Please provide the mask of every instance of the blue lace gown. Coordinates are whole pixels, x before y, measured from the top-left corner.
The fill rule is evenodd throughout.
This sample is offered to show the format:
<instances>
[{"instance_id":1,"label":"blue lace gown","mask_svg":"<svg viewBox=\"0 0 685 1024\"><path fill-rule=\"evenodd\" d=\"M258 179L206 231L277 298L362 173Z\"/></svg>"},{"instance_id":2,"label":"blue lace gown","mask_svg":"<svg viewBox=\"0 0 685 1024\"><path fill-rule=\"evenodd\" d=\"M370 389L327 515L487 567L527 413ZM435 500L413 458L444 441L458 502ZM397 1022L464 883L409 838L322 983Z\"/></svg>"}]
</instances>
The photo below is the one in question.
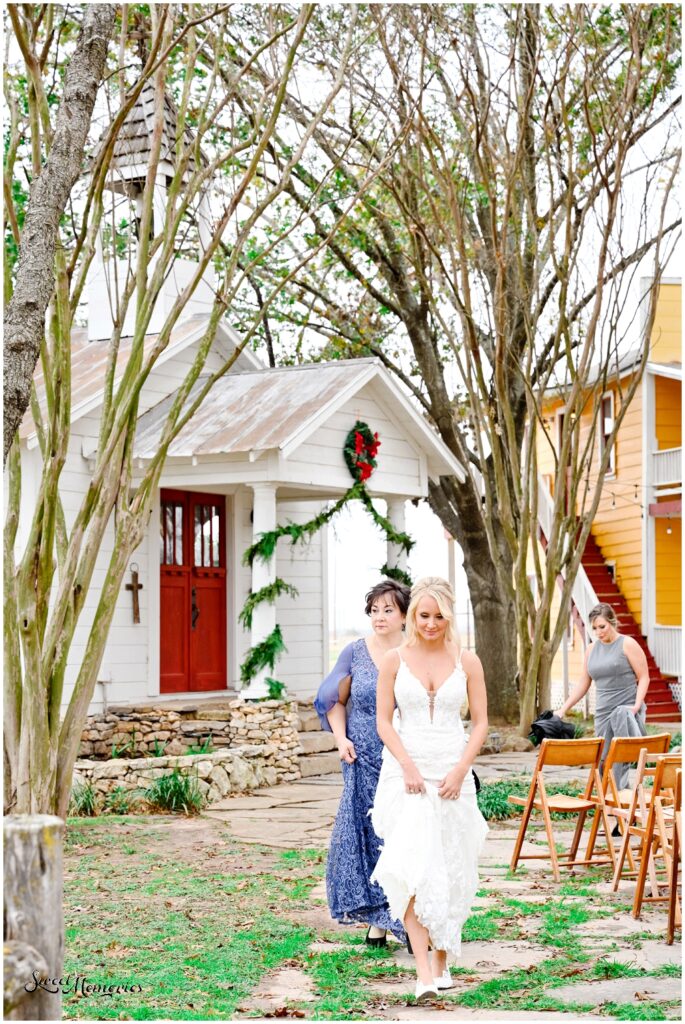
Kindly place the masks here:
<instances>
[{"instance_id":1,"label":"blue lace gown","mask_svg":"<svg viewBox=\"0 0 685 1024\"><path fill-rule=\"evenodd\" d=\"M346 647L341 654L335 667L319 689L315 703L323 728L331 731L326 715L337 701L339 684L347 676L351 676L351 691L347 707L347 736L354 744L357 757L353 764L342 763L343 791L331 838L326 869L327 895L331 916L343 925L364 922L392 932L402 943L407 939L402 923L392 918L384 892L379 885L369 880L380 855L379 840L374 831L369 814L373 805L381 767L383 746L376 729L376 691L378 672L364 640L360 639Z\"/></svg>"}]
</instances>

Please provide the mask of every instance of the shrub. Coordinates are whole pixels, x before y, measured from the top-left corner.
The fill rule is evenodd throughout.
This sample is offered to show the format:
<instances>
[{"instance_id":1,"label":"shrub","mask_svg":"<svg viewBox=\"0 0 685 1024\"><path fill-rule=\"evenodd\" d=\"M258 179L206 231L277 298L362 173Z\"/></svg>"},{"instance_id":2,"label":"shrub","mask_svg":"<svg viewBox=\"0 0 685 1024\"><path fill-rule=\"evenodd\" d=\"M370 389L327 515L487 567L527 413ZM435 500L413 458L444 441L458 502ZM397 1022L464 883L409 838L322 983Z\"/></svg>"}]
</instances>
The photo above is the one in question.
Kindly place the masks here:
<instances>
[{"instance_id":1,"label":"shrub","mask_svg":"<svg viewBox=\"0 0 685 1024\"><path fill-rule=\"evenodd\" d=\"M505 781L485 782L477 796L478 804L480 810L486 820L502 820L519 816L522 810L521 806L509 803L507 798L510 794L515 796L526 797L530 787L530 780L522 779L514 779ZM546 784L547 795L562 793L575 796L579 794L578 788L564 784L553 784ZM568 816L552 814L553 818L559 817L564 818Z\"/></svg>"},{"instance_id":2,"label":"shrub","mask_svg":"<svg viewBox=\"0 0 685 1024\"><path fill-rule=\"evenodd\" d=\"M127 790L122 786L118 786L106 795L104 801L104 812L117 815L125 815L131 812L138 799L133 791Z\"/></svg>"},{"instance_id":3,"label":"shrub","mask_svg":"<svg viewBox=\"0 0 685 1024\"><path fill-rule=\"evenodd\" d=\"M205 801L198 784L197 778L183 773L178 768L174 768L172 772L154 780L144 793L146 801L154 808L175 813L183 812L187 815L198 814Z\"/></svg>"},{"instance_id":4,"label":"shrub","mask_svg":"<svg viewBox=\"0 0 685 1024\"><path fill-rule=\"evenodd\" d=\"M74 816L96 816L98 809L98 798L97 793L91 782L84 783L75 785L72 791L70 799L70 813Z\"/></svg>"},{"instance_id":5,"label":"shrub","mask_svg":"<svg viewBox=\"0 0 685 1024\"><path fill-rule=\"evenodd\" d=\"M672 734L669 746L669 750L673 750L675 748L680 748L682 744L682 735L680 731L679 731Z\"/></svg>"}]
</instances>

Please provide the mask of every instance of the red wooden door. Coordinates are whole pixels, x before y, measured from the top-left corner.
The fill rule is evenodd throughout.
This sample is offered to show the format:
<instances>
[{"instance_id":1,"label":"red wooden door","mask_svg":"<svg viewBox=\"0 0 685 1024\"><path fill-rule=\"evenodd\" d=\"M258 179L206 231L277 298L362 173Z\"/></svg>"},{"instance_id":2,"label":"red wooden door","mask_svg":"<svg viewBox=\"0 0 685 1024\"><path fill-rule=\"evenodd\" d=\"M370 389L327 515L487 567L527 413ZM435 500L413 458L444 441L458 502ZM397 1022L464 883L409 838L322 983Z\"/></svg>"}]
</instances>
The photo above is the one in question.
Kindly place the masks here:
<instances>
[{"instance_id":1,"label":"red wooden door","mask_svg":"<svg viewBox=\"0 0 685 1024\"><path fill-rule=\"evenodd\" d=\"M181 491L163 490L161 495L160 574L160 692L165 693L204 691L226 688L226 584L225 551L225 497Z\"/></svg>"}]
</instances>

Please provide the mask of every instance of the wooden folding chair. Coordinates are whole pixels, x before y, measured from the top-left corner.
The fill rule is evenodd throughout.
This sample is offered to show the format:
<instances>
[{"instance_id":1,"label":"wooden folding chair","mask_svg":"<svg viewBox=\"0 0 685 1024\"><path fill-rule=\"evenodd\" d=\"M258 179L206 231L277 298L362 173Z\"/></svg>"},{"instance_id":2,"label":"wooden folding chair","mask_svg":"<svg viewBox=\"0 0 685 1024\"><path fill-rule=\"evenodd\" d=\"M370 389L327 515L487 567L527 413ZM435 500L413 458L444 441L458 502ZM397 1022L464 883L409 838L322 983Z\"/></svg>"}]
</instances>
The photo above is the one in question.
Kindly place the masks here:
<instances>
[{"instance_id":1,"label":"wooden folding chair","mask_svg":"<svg viewBox=\"0 0 685 1024\"><path fill-rule=\"evenodd\" d=\"M678 877L680 862L680 852L682 848L681 824L682 780L682 771L678 770L676 776L675 805L671 858L670 885L667 930L667 944L673 944L675 928L682 925L681 909L678 897Z\"/></svg>"},{"instance_id":2,"label":"wooden folding chair","mask_svg":"<svg viewBox=\"0 0 685 1024\"><path fill-rule=\"evenodd\" d=\"M656 802L659 797L663 816L673 820L673 806L675 798L676 772L683 766L679 755L657 755L654 769L647 769L644 765L644 750L639 764L634 797L629 812L635 816L632 824L628 822L615 868L613 884L614 892L618 887L627 850L631 837L636 837L640 840L639 865L632 913L635 918L639 918L643 901L652 901L668 898L659 895L659 884L656 872L656 857L661 847L661 841L656 830ZM654 779L649 801L647 800L645 780L652 771ZM652 897L644 897L644 890L648 873L650 877Z\"/></svg>"},{"instance_id":3,"label":"wooden folding chair","mask_svg":"<svg viewBox=\"0 0 685 1024\"><path fill-rule=\"evenodd\" d=\"M584 821L590 809L603 816L605 832L609 831L599 769L603 741L602 737L573 740L543 739L527 798L509 796L509 801L524 808L521 822L512 857L510 868L513 874L520 859L550 859L555 880L560 882L560 866L565 868L591 863L587 859L575 860ZM553 766L588 767L587 779L582 797L574 797L561 794L548 796L543 776L544 768ZM551 817L551 813L579 814L579 821L567 859L560 860L556 850L556 844ZM549 849L549 853L529 854L520 853L533 810L539 810L543 817ZM612 846L608 846L609 858L593 858L592 863L614 863L615 855Z\"/></svg>"},{"instance_id":4,"label":"wooden folding chair","mask_svg":"<svg viewBox=\"0 0 685 1024\"><path fill-rule=\"evenodd\" d=\"M637 851L641 848L649 813L648 809L652 798L653 789L648 787L647 782L655 776L657 762L665 755L653 753L644 745L639 756L633 789L628 806L614 807L611 812L620 819L623 837L615 866L613 881L613 891L617 890L621 877L636 877L638 872L630 839L638 838ZM652 889L656 889L657 883L654 865L651 861L648 867ZM624 872L626 856L629 862L629 870Z\"/></svg>"},{"instance_id":5,"label":"wooden folding chair","mask_svg":"<svg viewBox=\"0 0 685 1024\"><path fill-rule=\"evenodd\" d=\"M630 764L639 762L641 750L646 750L648 755L657 755L667 753L671 737L669 733L627 738L613 737L604 763L602 775L602 787L608 816L616 818L622 834L625 832L627 816L625 812L630 806L634 795L634 789L618 790L612 768L618 763L626 763ZM587 859L592 857L601 817L597 814L593 819L586 854ZM631 870L636 869L631 850L628 845L627 854ZM613 845L611 835L606 836L608 845Z\"/></svg>"}]
</instances>

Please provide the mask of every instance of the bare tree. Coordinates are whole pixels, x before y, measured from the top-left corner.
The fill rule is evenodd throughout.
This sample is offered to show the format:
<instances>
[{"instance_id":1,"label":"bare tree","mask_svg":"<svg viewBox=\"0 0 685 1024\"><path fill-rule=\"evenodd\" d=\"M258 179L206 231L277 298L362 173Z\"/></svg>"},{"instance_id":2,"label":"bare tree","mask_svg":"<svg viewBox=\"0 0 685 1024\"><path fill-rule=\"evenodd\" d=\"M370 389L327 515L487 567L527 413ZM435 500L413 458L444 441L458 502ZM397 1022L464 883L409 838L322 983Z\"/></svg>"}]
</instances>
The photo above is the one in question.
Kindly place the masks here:
<instances>
[{"instance_id":1,"label":"bare tree","mask_svg":"<svg viewBox=\"0 0 685 1024\"><path fill-rule=\"evenodd\" d=\"M289 201L309 214L313 234L321 239L360 176L383 159L390 141L402 135L401 153L327 245L327 257L299 276L289 294L298 300L278 310L282 321L329 335L325 357L375 354L404 382L452 452L471 470L466 486L446 477L430 489L430 504L463 549L474 613L477 650L484 664L491 715L527 726L547 687L551 658L561 638L560 627L550 628L551 600L560 570L571 585L601 486L602 473L579 507L581 525L559 511L544 568L538 559L535 590L525 570L529 541L537 541L536 461L541 397L547 387L568 382L570 409L586 399L592 376L605 377L622 339L617 314L629 297L633 274L648 261L655 288L681 219L669 211L679 159L674 88L679 58L679 12L671 5L600 8L579 5L556 8L525 4L370 7L368 54L347 76L343 117L326 120L316 132L317 159L297 166L288 189ZM570 499L573 508L591 450L565 438L560 465L576 460ZM322 169L336 163L340 169L323 202L315 202ZM306 104L289 94L286 108L303 124L308 116Z\"/></svg>"},{"instance_id":2,"label":"bare tree","mask_svg":"<svg viewBox=\"0 0 685 1024\"><path fill-rule=\"evenodd\" d=\"M74 206L72 220L61 229L55 257L54 284L40 355L45 398L34 393L31 409L43 459L38 495L21 549L17 551L21 496L21 451L16 437L8 459L8 508L5 532L5 742L9 809L18 812L67 812L73 766L126 565L149 523L152 503L169 445L256 330L277 291L265 291L259 313L246 331L240 347L217 372L207 373L206 362L219 321L254 268L247 241L283 189L342 85L345 67L356 46L356 17L352 12L339 45L341 60L304 127L290 133L290 157L267 175L268 147L283 119L287 83L293 80L300 50L312 18L313 6L264 8L257 24L245 30L241 12L225 5L150 5L147 24L122 22L117 66L108 80L108 93L117 111L93 158L88 187ZM97 448L92 454L90 486L75 516L64 514L61 478L69 444L71 333L99 237L111 267L111 333ZM170 403L157 453L141 472L133 470L133 445L142 389L211 261L221 268L215 299L191 369ZM145 173L129 222L136 230L123 229L113 210L118 197L112 190L112 155L132 104L144 87L152 97L154 116ZM112 532L111 558L96 593L96 609L65 716L61 714L67 660L88 593L106 529ZM154 335L147 332L153 311L176 255L193 244L197 268ZM162 211L154 196L161 160L174 165ZM200 232L198 207L218 180L210 216ZM170 88L176 87L175 138L167 137ZM40 92L29 96L29 132L40 112ZM143 75L128 81L139 62L130 56L143 38ZM291 274L299 273L315 249L292 261ZM233 32L244 41L242 57L229 42ZM282 228L281 236L298 228L297 218ZM268 90L260 84L266 67L272 79ZM133 323L131 335L124 338L124 324ZM50 45L36 37L32 46Z\"/></svg>"},{"instance_id":3,"label":"bare tree","mask_svg":"<svg viewBox=\"0 0 685 1024\"><path fill-rule=\"evenodd\" d=\"M66 72L64 91L53 130L51 124L43 77L53 35L55 11L54 5L34 6L10 4L8 8L14 35L23 55L33 98L33 180L21 238L16 217L10 220L20 252L13 292L4 315L4 456L5 463L14 436L29 405L31 382L39 356L46 310L53 290L54 278L53 270L59 221L65 210L72 189L82 169L82 158L98 89L103 77L108 45L113 31L117 7L112 4L93 4L85 8L82 28ZM45 43L40 49L35 45L40 23L44 18L47 22L44 31ZM11 177L11 159L4 172ZM42 165L42 151L48 156ZM10 184L5 178L6 195Z\"/></svg>"}]
</instances>

